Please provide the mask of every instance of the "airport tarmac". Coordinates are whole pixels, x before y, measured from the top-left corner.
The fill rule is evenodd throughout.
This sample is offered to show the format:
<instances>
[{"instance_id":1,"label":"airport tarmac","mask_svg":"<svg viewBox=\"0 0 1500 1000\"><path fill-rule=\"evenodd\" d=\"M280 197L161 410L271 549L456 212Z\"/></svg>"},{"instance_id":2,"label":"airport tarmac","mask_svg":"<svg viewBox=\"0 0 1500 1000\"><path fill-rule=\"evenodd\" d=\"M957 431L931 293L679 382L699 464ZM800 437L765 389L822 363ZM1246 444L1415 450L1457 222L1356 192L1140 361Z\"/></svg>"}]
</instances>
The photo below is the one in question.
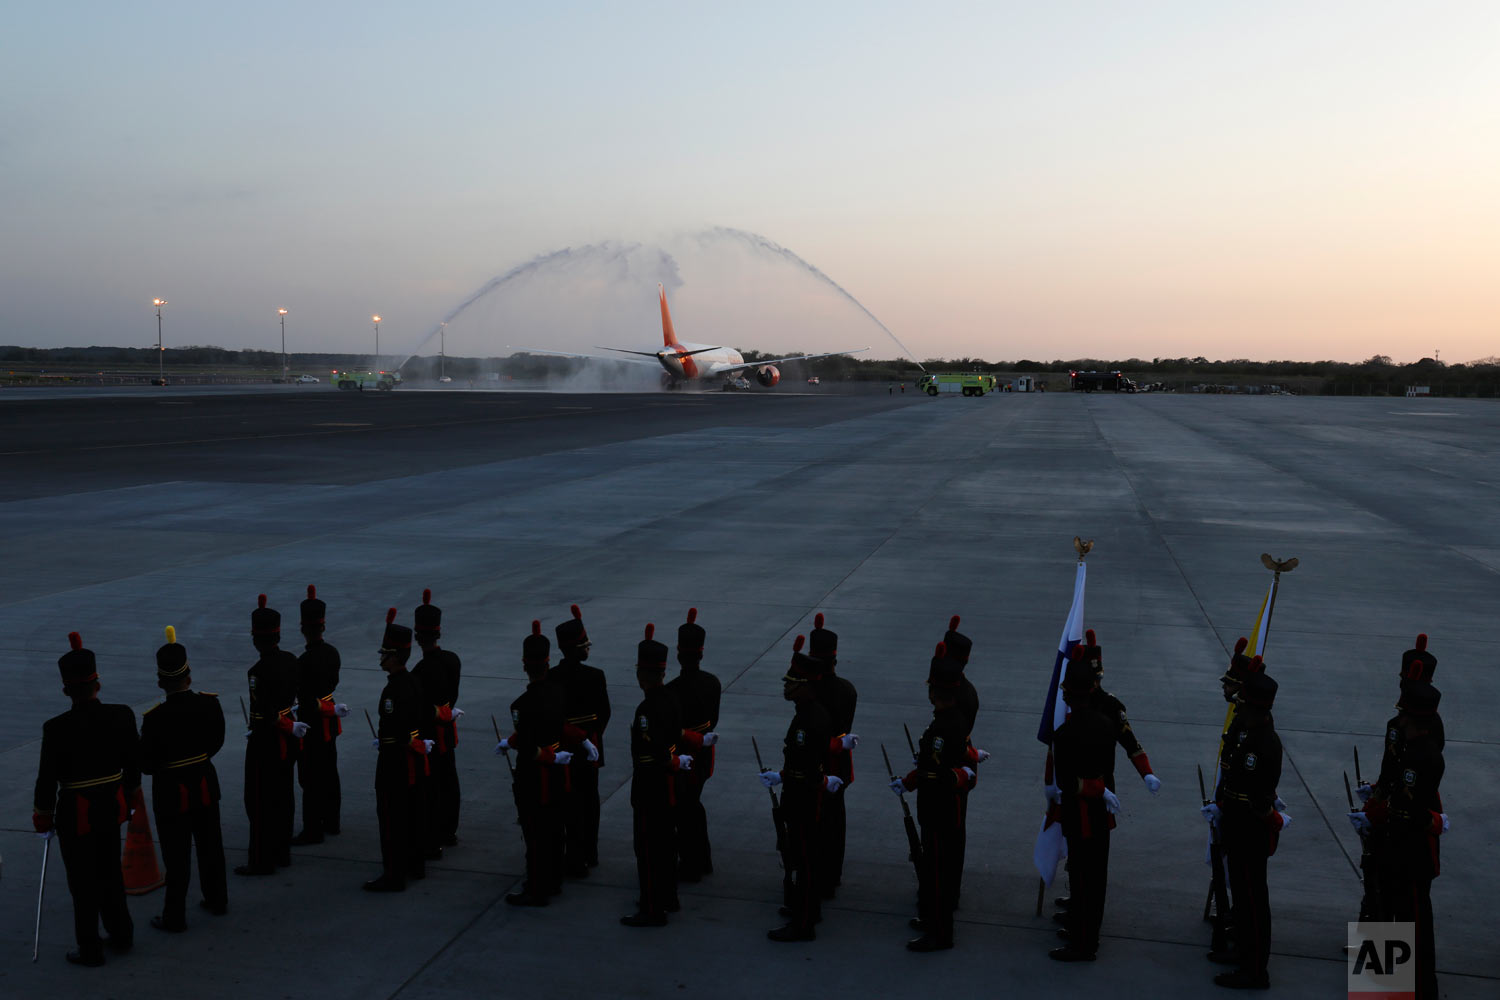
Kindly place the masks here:
<instances>
[{"instance_id":1,"label":"airport tarmac","mask_svg":"<svg viewBox=\"0 0 1500 1000\"><path fill-rule=\"evenodd\" d=\"M1427 399L1068 394L925 398L880 387L812 393L593 394L238 391L0 394L0 507L7 542L0 565L0 750L8 779L0 784L0 982L6 995L151 997L208 983L218 997L751 996L1111 995L1117 998L1214 995L1202 909L1208 879L1195 766L1210 770L1223 706L1217 681L1236 637L1249 631L1270 580L1259 554L1301 560L1284 579L1265 656L1281 686L1275 714L1287 756L1279 791L1294 819L1270 865L1273 997L1323 997L1345 991L1344 944L1360 893L1342 780L1355 744L1372 770L1396 693L1399 658L1419 631L1430 634L1447 733L1443 874L1432 887L1443 995L1472 999L1500 994L1500 958L1486 929L1498 876L1496 604L1500 593L1500 411L1491 402ZM65 965L72 914L58 852L49 869L40 964L29 963L40 851L28 817L42 721L65 708L54 663L74 629L98 655L104 698L145 710L156 701L153 654L168 623L187 647L197 689L219 692L235 733L256 593L268 593L296 650L296 605L310 582L328 603L329 640L342 650L344 831L270 879L230 879L231 912L215 920L190 906L188 933L172 937L148 927L162 893L132 898L137 947L97 971ZM1106 685L1123 700L1165 786L1154 799L1118 758L1123 814L1114 836L1100 962L1082 966L1048 962L1055 925L1036 916L1032 844L1042 814L1042 746L1034 737L1074 579L1073 535L1097 541L1088 559L1087 623L1103 642ZM600 868L546 909L516 911L502 902L522 873L521 839L489 723L524 688L519 645L534 617L549 629L580 603L615 710L606 738ZM724 682L719 760L706 792L716 873L682 889L683 909L664 930L620 927L635 898L624 724L639 697L630 664L645 621L670 632L693 605L708 633L705 666ZM444 610L444 645L463 657L460 844L403 895L369 896L358 885L379 871L369 742L361 714L382 687L374 653L388 605L408 620L425 586ZM779 692L792 641L821 610L840 637L840 670L860 691L845 880L813 943L773 944L781 879L749 737L773 752L791 715ZM952 613L976 645L969 673L982 699L974 743L992 751L970 803L968 860L955 951L933 956L905 952L916 887L878 748L905 759L901 723L924 726L926 664ZM243 741L233 734L217 759L229 865L244 860Z\"/></svg>"}]
</instances>

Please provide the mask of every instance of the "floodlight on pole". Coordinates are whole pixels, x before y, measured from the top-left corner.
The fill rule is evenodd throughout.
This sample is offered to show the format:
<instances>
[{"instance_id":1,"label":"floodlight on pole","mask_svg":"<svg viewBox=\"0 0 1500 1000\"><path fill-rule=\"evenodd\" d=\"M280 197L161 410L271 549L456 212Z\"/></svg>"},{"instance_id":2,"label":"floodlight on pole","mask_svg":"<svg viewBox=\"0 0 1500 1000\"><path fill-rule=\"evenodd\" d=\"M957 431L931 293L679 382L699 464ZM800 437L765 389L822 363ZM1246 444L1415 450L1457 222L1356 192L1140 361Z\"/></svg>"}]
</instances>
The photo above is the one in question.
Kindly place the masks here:
<instances>
[{"instance_id":1,"label":"floodlight on pole","mask_svg":"<svg viewBox=\"0 0 1500 1000\"><path fill-rule=\"evenodd\" d=\"M375 342L375 363L374 367L379 371L380 365L379 338L379 325L382 318L378 315L372 315L372 320L374 324Z\"/></svg>"},{"instance_id":2,"label":"floodlight on pole","mask_svg":"<svg viewBox=\"0 0 1500 1000\"><path fill-rule=\"evenodd\" d=\"M287 308L279 308L278 312L280 319L283 362L283 383L288 379L288 368L285 337L285 318L288 313Z\"/></svg>"},{"instance_id":3,"label":"floodlight on pole","mask_svg":"<svg viewBox=\"0 0 1500 1000\"><path fill-rule=\"evenodd\" d=\"M446 322L441 323L440 338L440 378L445 377L445 344Z\"/></svg>"},{"instance_id":4,"label":"floodlight on pole","mask_svg":"<svg viewBox=\"0 0 1500 1000\"><path fill-rule=\"evenodd\" d=\"M156 317L158 321L158 342L159 374L158 383L164 386L164 351L162 339L162 316L161 307L167 304L167 300L158 297L151 300L156 309Z\"/></svg>"}]
</instances>

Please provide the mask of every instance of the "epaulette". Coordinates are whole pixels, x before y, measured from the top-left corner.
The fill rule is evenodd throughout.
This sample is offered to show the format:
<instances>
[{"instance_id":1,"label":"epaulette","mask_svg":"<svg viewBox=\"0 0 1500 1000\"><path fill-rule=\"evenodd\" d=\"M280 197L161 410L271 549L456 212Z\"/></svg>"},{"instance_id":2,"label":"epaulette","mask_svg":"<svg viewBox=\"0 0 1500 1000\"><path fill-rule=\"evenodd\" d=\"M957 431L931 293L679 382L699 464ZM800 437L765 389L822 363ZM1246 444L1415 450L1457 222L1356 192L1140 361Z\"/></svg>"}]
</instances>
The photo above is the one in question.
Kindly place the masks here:
<instances>
[{"instance_id":1,"label":"epaulette","mask_svg":"<svg viewBox=\"0 0 1500 1000\"><path fill-rule=\"evenodd\" d=\"M219 695L215 692L200 691L199 694L211 697L217 698Z\"/></svg>"},{"instance_id":2,"label":"epaulette","mask_svg":"<svg viewBox=\"0 0 1500 1000\"><path fill-rule=\"evenodd\" d=\"M158 702L150 708L146 710L142 713L143 717L149 714L162 706L165 702Z\"/></svg>"}]
</instances>

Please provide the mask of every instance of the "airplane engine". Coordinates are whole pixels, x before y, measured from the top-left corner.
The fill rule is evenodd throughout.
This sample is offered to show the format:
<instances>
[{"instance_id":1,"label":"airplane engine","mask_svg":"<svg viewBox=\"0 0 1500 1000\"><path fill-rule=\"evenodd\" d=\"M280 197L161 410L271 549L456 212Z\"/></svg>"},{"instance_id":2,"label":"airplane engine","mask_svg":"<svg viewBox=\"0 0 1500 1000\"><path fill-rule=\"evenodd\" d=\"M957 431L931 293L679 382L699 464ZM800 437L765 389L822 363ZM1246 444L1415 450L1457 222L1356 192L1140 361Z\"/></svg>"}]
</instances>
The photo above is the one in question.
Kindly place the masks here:
<instances>
[{"instance_id":1,"label":"airplane engine","mask_svg":"<svg viewBox=\"0 0 1500 1000\"><path fill-rule=\"evenodd\" d=\"M759 384L765 387L770 387L774 386L779 382L780 376L779 370L775 366L767 365L756 370L756 377Z\"/></svg>"}]
</instances>

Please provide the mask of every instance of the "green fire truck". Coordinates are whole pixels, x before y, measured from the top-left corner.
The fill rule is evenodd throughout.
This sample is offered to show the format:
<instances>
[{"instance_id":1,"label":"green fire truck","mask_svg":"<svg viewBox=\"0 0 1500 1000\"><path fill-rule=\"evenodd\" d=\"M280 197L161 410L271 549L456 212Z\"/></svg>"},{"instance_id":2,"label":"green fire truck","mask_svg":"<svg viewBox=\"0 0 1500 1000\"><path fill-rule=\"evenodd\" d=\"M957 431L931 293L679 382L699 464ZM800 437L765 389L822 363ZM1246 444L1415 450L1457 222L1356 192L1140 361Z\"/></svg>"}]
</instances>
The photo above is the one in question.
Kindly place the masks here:
<instances>
[{"instance_id":1,"label":"green fire truck","mask_svg":"<svg viewBox=\"0 0 1500 1000\"><path fill-rule=\"evenodd\" d=\"M345 371L333 370L330 376L329 383L341 390L362 390L369 388L384 391L394 390L402 381L399 372Z\"/></svg>"},{"instance_id":2,"label":"green fire truck","mask_svg":"<svg viewBox=\"0 0 1500 1000\"><path fill-rule=\"evenodd\" d=\"M952 373L946 374L934 373L921 376L916 383L916 389L934 396L944 393L960 393L965 396L981 396L996 389L997 385L994 375L977 373Z\"/></svg>"}]
</instances>

